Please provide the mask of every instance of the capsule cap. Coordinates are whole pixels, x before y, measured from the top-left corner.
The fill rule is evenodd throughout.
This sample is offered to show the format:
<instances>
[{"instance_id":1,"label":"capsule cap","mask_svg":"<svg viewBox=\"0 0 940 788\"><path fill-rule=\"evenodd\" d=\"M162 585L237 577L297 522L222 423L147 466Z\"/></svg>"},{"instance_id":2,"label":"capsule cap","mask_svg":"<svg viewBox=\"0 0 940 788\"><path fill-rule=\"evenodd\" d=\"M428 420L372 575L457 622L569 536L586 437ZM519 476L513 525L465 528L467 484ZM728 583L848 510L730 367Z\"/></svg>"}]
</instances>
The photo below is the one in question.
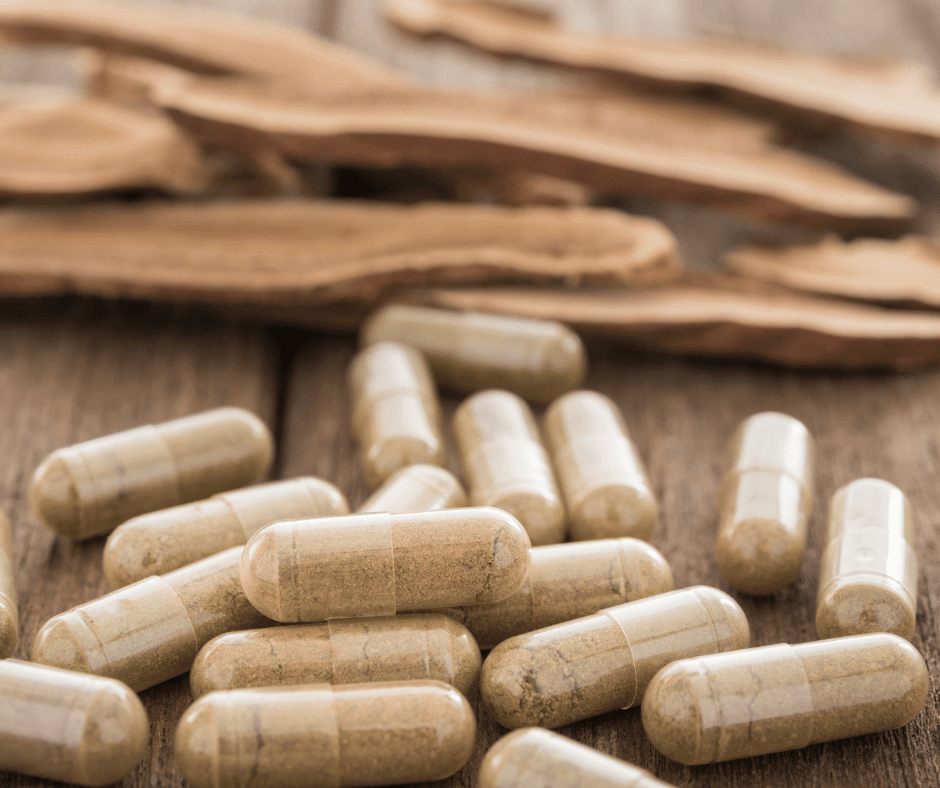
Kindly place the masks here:
<instances>
[{"instance_id":1,"label":"capsule cap","mask_svg":"<svg viewBox=\"0 0 940 788\"><path fill-rule=\"evenodd\" d=\"M34 513L43 524L60 535L75 539L81 538L81 503L76 483L61 449L47 456L35 471L31 481L29 492L30 504Z\"/></svg>"},{"instance_id":2,"label":"capsule cap","mask_svg":"<svg viewBox=\"0 0 940 788\"><path fill-rule=\"evenodd\" d=\"M138 696L122 683L111 679L102 688L89 706L86 725L81 736L82 747L81 760L86 785L93 786L109 785L129 774L146 754L150 739L150 727L146 712Z\"/></svg>"},{"instance_id":3,"label":"capsule cap","mask_svg":"<svg viewBox=\"0 0 940 788\"><path fill-rule=\"evenodd\" d=\"M82 639L73 623L74 615L68 612L50 618L37 632L30 649L30 661L64 669L87 673L93 673L95 668L89 662L86 647L88 643Z\"/></svg>"}]
</instances>

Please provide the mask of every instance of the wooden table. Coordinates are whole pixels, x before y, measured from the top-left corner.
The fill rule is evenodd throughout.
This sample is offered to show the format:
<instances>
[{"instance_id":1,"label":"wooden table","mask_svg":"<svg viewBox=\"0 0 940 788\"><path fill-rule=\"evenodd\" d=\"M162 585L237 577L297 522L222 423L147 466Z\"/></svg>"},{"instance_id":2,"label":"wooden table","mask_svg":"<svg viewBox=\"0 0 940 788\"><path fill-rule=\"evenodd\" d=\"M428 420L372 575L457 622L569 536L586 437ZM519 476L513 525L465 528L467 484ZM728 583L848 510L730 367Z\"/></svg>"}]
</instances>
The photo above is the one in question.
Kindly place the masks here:
<instances>
[{"instance_id":1,"label":"wooden table","mask_svg":"<svg viewBox=\"0 0 940 788\"><path fill-rule=\"evenodd\" d=\"M916 645L929 663L934 683L925 711L903 730L807 748L803 751L690 769L668 761L655 752L644 735L637 710L613 713L561 729L561 733L637 764L680 786L940 786L940 642L934 610L940 608L940 492L940 371L902 375L805 373L739 362L692 360L643 354L612 344L592 344L588 386L608 394L622 407L656 488L663 514L653 542L671 562L677 587L700 583L726 588L715 565L716 491L724 445L735 424L751 413L774 408L803 419L819 441L818 503L811 519L809 546L799 583L767 599L735 595L750 618L753 645L812 640L815 596L826 502L839 486L861 476L880 476L903 487L921 517L917 545L922 564ZM179 307L63 299L0 304L0 505L13 521L21 620L19 657L25 658L35 632L49 617L108 590L100 566L103 539L77 544L52 536L31 514L26 496L30 475L44 455L58 446L224 404L249 407L270 424L279 442L273 477L320 475L341 486L355 507L367 493L352 447L343 373L354 350L353 340L256 325L220 322ZM940 4L924 0L848 0L771 2L767 0L571 1L565 15L583 29L674 35L730 32L813 50L909 58L940 64ZM444 41L421 43L389 29L373 0L215 0L215 4L301 24L434 83L484 88L548 85L572 78L516 61L498 61ZM883 184L912 193L925 204L920 230L933 230L940 215L940 170L934 153L844 139L818 144L817 150ZM636 199L630 207L663 218L680 236L685 263L696 268L713 267L722 251L746 238L780 236L781 232L711 211ZM176 723L191 700L185 675L141 694L152 722L152 753L124 783L128 786L179 786L183 780L173 761L171 742ZM0 56L0 77L17 79L62 79L68 70L68 57L14 54ZM467 767L441 786L473 786L481 757L504 731L481 712L478 748ZM0 787L46 785L45 781L0 773ZM457 401L444 401L449 416Z\"/></svg>"}]
</instances>

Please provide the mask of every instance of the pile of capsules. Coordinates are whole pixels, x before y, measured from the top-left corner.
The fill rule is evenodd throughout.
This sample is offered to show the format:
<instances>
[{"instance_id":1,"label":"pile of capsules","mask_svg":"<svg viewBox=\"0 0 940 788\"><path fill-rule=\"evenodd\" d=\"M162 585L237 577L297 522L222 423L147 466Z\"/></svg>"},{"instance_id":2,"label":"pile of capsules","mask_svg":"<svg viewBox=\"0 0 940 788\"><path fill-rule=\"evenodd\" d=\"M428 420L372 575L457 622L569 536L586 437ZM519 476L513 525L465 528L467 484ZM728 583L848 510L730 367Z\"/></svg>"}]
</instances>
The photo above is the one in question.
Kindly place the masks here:
<instances>
[{"instance_id":1,"label":"pile of capsules","mask_svg":"<svg viewBox=\"0 0 940 788\"><path fill-rule=\"evenodd\" d=\"M476 722L467 698L476 696L500 725L517 730L492 747L481 764L481 788L663 786L652 774L545 730L641 703L643 727L657 750L682 764L704 764L792 749L906 725L925 705L929 680L924 660L910 644L916 611L917 563L911 547L914 516L902 491L885 481L861 478L838 490L831 503L818 599L817 642L749 648L749 625L738 603L720 590L699 586L674 591L670 566L648 542L657 522L657 506L642 464L615 404L600 394L579 389L587 364L579 337L557 323L391 305L371 316L349 371L352 423L366 477L376 491L354 515L333 484L310 477L256 484L269 470L274 446L265 425L245 411L229 407L56 450L32 478L31 505L42 522L64 537L82 539L109 533L102 563L113 592L53 617L37 632L28 661L0 660L0 768L92 786L108 784L130 773L147 752L150 726L137 692L189 671L194 702L176 728L175 761L193 788L381 785L444 779L465 766L474 748ZM813 485L814 442L801 422L780 413L760 413L745 420L731 439L719 495L718 566L730 586L750 594L769 594L797 580L803 558ZM453 427L470 495L447 470L434 377L445 386L476 391L455 412ZM8 523L0 531L0 657L12 653L18 631ZM524 398L549 405L540 431Z\"/></svg>"}]
</instances>

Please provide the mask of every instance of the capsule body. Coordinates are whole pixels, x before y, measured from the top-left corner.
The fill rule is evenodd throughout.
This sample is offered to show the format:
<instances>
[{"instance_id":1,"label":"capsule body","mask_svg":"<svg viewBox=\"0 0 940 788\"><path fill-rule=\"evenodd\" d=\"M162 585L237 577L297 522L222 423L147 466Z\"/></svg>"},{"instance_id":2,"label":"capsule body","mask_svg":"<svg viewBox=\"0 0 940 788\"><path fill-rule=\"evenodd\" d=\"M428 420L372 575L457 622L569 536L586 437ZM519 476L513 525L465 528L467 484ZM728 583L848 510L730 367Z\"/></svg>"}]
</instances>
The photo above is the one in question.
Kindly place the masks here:
<instances>
[{"instance_id":1,"label":"capsule body","mask_svg":"<svg viewBox=\"0 0 940 788\"><path fill-rule=\"evenodd\" d=\"M458 771L469 759L475 742L476 722L467 700L453 688L437 681L423 681L284 688L245 689L210 693L193 704L184 715L176 732L175 759L192 788L239 788L250 785L272 788L349 788L440 780Z\"/></svg>"},{"instance_id":2,"label":"capsule body","mask_svg":"<svg viewBox=\"0 0 940 788\"><path fill-rule=\"evenodd\" d=\"M415 614L361 619L335 619L325 622L228 633L216 637L202 648L192 667L190 681L193 696L198 697L212 691L241 688L329 683L338 684L431 679L449 683L468 698L476 685L482 660L476 641L466 628L446 616L437 614Z\"/></svg>"},{"instance_id":3,"label":"capsule body","mask_svg":"<svg viewBox=\"0 0 940 788\"><path fill-rule=\"evenodd\" d=\"M259 481L268 471L273 455L273 441L267 428L255 415L238 408L220 408L156 425L148 425L60 449L49 455L34 473L30 489L31 508L40 520L56 533L76 540L106 534L131 517L203 498Z\"/></svg>"},{"instance_id":4,"label":"capsule body","mask_svg":"<svg viewBox=\"0 0 940 788\"><path fill-rule=\"evenodd\" d=\"M338 618L383 616L403 612L455 605L500 601L515 592L523 584L529 565L529 539L519 523L508 513L493 508L483 507L422 513L396 514L378 513L275 523L264 528L249 540L242 559L241 582L248 599L262 614L281 622L310 622Z\"/></svg>"},{"instance_id":5,"label":"capsule body","mask_svg":"<svg viewBox=\"0 0 940 788\"><path fill-rule=\"evenodd\" d=\"M4 514L0 511L0 659L8 657L15 651L18 639L18 610L16 589L13 571L14 562L12 544L11 528L9 521Z\"/></svg>"},{"instance_id":6,"label":"capsule body","mask_svg":"<svg viewBox=\"0 0 940 788\"><path fill-rule=\"evenodd\" d=\"M147 715L138 697L126 685L112 679L86 675L11 659L0 660L0 771L11 771L44 778L88 786L108 785L128 775L147 754L150 732Z\"/></svg>"},{"instance_id":7,"label":"capsule body","mask_svg":"<svg viewBox=\"0 0 940 788\"><path fill-rule=\"evenodd\" d=\"M830 506L826 539L827 545L822 556L817 601L816 628L820 639L876 632L889 632L910 640L915 630L918 575L918 561L913 549L914 513L906 496L894 485L880 479L858 479L835 492Z\"/></svg>"},{"instance_id":8,"label":"capsule body","mask_svg":"<svg viewBox=\"0 0 940 788\"><path fill-rule=\"evenodd\" d=\"M434 382L426 362L416 349L394 342L380 342L366 347L353 359L349 369L348 382L352 405L352 429L360 448L360 456L367 483L374 488L403 467L418 463L442 466L446 463L445 446L441 432L441 415Z\"/></svg>"},{"instance_id":9,"label":"capsule body","mask_svg":"<svg viewBox=\"0 0 940 788\"><path fill-rule=\"evenodd\" d=\"M104 550L103 561L105 574L112 588L119 588L152 575L164 574L232 547L243 545L260 528L274 521L345 514L349 511L345 496L331 483L312 477L267 483L219 494L205 500L138 516L119 526L109 537Z\"/></svg>"},{"instance_id":10,"label":"capsule body","mask_svg":"<svg viewBox=\"0 0 940 788\"><path fill-rule=\"evenodd\" d=\"M925 705L928 689L928 674L923 658L907 641L888 633L831 639L795 645L781 644L675 662L664 669L652 680L643 703L642 716L644 728L654 746L667 757L687 765L704 764L801 748L813 744L896 728L907 724Z\"/></svg>"},{"instance_id":11,"label":"capsule body","mask_svg":"<svg viewBox=\"0 0 940 788\"><path fill-rule=\"evenodd\" d=\"M422 512L464 507L468 506L467 497L462 485L449 471L435 466L419 464L406 467L389 477L356 511L361 514L386 512L393 513Z\"/></svg>"},{"instance_id":12,"label":"capsule body","mask_svg":"<svg viewBox=\"0 0 940 788\"><path fill-rule=\"evenodd\" d=\"M478 788L670 788L669 784L660 781L647 771L543 728L524 728L505 735L489 749L480 767Z\"/></svg>"},{"instance_id":13,"label":"capsule body","mask_svg":"<svg viewBox=\"0 0 940 788\"><path fill-rule=\"evenodd\" d=\"M545 437L559 481L568 515L570 535L573 540L631 537L647 540L651 537L658 521L658 509L644 466L628 433L621 412L610 399L594 391L574 391L556 400L546 412L544 426Z\"/></svg>"},{"instance_id":14,"label":"capsule body","mask_svg":"<svg viewBox=\"0 0 940 788\"><path fill-rule=\"evenodd\" d=\"M728 448L725 473L720 486L718 499L720 520L717 549L718 567L726 581L737 590L752 594L771 594L796 581L801 567L806 545L807 520L812 507L814 455L815 451L813 439L804 424L782 413L763 412L746 419L737 429Z\"/></svg>"},{"instance_id":15,"label":"capsule body","mask_svg":"<svg viewBox=\"0 0 940 788\"><path fill-rule=\"evenodd\" d=\"M470 397L458 407L453 420L453 429L468 485L471 502L478 506L495 506L511 513L522 523L534 546L565 541L565 511L550 463L532 413L524 401L508 391L488 390Z\"/></svg>"},{"instance_id":16,"label":"capsule body","mask_svg":"<svg viewBox=\"0 0 940 788\"><path fill-rule=\"evenodd\" d=\"M607 712L640 704L649 681L660 668L676 659L743 648L749 644L748 622L737 603L718 589L697 586L602 610L598 613L506 640L491 651L481 668L480 696L497 721L506 728L533 726L552 728Z\"/></svg>"},{"instance_id":17,"label":"capsule body","mask_svg":"<svg viewBox=\"0 0 940 788\"><path fill-rule=\"evenodd\" d=\"M151 577L74 608L50 619L38 631L30 652L31 661L76 671L119 679L137 692L189 671L200 647L222 632L261 626L270 623L250 605L239 584L239 567L243 547L236 547L162 576Z\"/></svg>"},{"instance_id":18,"label":"capsule body","mask_svg":"<svg viewBox=\"0 0 940 788\"><path fill-rule=\"evenodd\" d=\"M662 554L646 542L631 538L624 538L559 544L532 548L529 572L521 588L511 596L497 603L440 610L464 624L475 637L481 648L489 649L512 637L591 614L606 608L674 590L671 569Z\"/></svg>"},{"instance_id":19,"label":"capsule body","mask_svg":"<svg viewBox=\"0 0 940 788\"><path fill-rule=\"evenodd\" d=\"M360 339L363 346L382 341L401 342L420 350L441 384L461 392L470 392L491 387L507 389L528 400L546 404L562 394L579 386L585 377L587 364L584 348L578 335L560 323L475 312L463 312L403 305L390 305L379 310L371 316L362 328Z\"/></svg>"}]
</instances>

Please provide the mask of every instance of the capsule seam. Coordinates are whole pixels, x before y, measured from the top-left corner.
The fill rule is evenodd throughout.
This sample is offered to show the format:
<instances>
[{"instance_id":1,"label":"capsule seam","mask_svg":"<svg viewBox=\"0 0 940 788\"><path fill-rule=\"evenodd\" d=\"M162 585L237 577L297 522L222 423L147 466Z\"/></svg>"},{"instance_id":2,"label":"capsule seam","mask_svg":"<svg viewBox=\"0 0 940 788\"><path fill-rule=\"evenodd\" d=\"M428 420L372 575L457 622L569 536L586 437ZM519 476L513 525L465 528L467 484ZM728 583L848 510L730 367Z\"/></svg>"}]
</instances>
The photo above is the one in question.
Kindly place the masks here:
<instances>
[{"instance_id":1,"label":"capsule seam","mask_svg":"<svg viewBox=\"0 0 940 788\"><path fill-rule=\"evenodd\" d=\"M614 622L625 638L625 642L630 655L630 664L634 666L632 671L634 680L634 689L632 698L629 704L623 706L624 709L632 707L635 703L638 695L639 687L639 679L635 668L636 662L629 636L625 629L617 619L610 615L608 610L599 611L610 620Z\"/></svg>"}]
</instances>

